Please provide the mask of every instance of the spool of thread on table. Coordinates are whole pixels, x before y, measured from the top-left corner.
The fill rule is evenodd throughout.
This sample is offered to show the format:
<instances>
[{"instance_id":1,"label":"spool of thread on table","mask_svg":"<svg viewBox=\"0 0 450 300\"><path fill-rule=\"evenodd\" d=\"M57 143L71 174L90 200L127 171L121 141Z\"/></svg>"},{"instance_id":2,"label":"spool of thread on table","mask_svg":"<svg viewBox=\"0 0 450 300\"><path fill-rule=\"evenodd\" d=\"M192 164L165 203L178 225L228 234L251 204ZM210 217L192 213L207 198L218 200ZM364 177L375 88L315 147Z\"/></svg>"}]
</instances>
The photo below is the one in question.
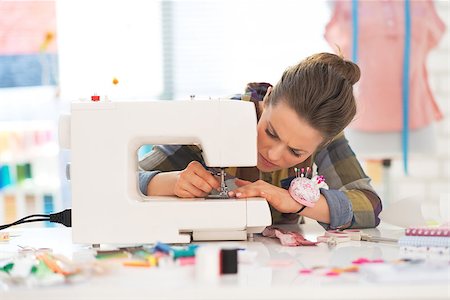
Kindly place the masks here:
<instances>
[{"instance_id":1,"label":"spool of thread on table","mask_svg":"<svg viewBox=\"0 0 450 300\"><path fill-rule=\"evenodd\" d=\"M198 282L205 283L217 283L220 275L220 248L213 246L200 246L196 251L195 275Z\"/></svg>"},{"instance_id":2,"label":"spool of thread on table","mask_svg":"<svg viewBox=\"0 0 450 300\"><path fill-rule=\"evenodd\" d=\"M237 274L238 272L238 249L222 249L220 252L220 273L223 274Z\"/></svg>"}]
</instances>

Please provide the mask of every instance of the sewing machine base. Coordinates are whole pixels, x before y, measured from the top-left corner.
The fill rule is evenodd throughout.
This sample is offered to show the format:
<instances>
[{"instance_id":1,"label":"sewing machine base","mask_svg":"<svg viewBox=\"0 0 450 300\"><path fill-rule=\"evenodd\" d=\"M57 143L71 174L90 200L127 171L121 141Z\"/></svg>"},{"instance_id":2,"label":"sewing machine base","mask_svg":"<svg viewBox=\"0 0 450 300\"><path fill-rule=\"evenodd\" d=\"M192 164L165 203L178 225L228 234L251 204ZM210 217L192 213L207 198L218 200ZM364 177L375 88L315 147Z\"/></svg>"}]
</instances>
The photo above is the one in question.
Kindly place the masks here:
<instances>
[{"instance_id":1,"label":"sewing machine base","mask_svg":"<svg viewBox=\"0 0 450 300\"><path fill-rule=\"evenodd\" d=\"M205 231L198 231L185 234L190 237L191 242L214 241L253 241L254 234L245 230L243 231L223 231L219 232ZM92 249L101 249L101 244L91 244ZM261 227L261 228L257 230L258 232L263 231L265 227ZM190 242L184 243L176 243L179 244L186 244Z\"/></svg>"},{"instance_id":2,"label":"sewing machine base","mask_svg":"<svg viewBox=\"0 0 450 300\"><path fill-rule=\"evenodd\" d=\"M254 233L250 233L246 230L242 231L222 231L218 232L198 231L192 233L192 240L195 241L244 241L252 238ZM261 227L262 228L256 230L259 231L263 231L265 227Z\"/></svg>"}]
</instances>

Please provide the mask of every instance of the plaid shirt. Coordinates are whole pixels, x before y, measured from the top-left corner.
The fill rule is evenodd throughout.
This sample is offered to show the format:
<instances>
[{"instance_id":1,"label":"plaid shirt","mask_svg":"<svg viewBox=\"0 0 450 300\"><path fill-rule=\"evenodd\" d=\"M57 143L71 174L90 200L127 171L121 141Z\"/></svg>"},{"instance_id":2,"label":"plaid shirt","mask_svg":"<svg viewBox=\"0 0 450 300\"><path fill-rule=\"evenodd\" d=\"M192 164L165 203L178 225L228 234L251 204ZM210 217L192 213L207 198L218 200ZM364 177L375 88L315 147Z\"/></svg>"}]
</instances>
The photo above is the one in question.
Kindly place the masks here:
<instances>
[{"instance_id":1,"label":"plaid shirt","mask_svg":"<svg viewBox=\"0 0 450 300\"><path fill-rule=\"evenodd\" d=\"M335 138L328 146L295 167L304 168L313 166L317 173L324 176L329 187L329 190L321 189L321 193L325 198L329 207L330 215L330 224L320 223L325 229L348 228L365 228L376 227L380 221L378 216L382 208L381 200L370 184L370 179L364 172L354 153L351 149L343 133ZM148 184L153 177L160 172L183 170L192 161L196 160L205 165L199 147L192 145L156 145L139 163L140 170L139 175L139 184L141 192L146 196ZM288 189L291 180L295 178L294 167L267 173L259 172L259 178L276 186ZM264 83L260 84L254 83L248 85L245 94L230 97L234 99L248 100L254 102L261 101L269 84ZM298 222L298 214L281 213L271 207L273 223L289 223ZM244 173L244 168L226 168L227 176L243 178L239 175ZM227 184L232 185L232 180L227 180Z\"/></svg>"}]
</instances>

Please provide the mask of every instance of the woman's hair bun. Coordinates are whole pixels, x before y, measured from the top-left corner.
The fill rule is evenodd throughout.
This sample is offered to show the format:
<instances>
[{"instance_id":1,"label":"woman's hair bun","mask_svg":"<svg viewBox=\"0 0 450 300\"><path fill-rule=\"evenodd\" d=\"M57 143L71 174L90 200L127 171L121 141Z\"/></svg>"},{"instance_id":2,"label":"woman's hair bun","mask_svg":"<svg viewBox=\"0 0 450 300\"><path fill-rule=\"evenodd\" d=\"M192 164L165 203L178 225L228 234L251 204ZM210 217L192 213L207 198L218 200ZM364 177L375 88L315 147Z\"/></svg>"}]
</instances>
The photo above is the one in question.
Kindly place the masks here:
<instances>
[{"instance_id":1,"label":"woman's hair bun","mask_svg":"<svg viewBox=\"0 0 450 300\"><path fill-rule=\"evenodd\" d=\"M359 69L358 65L348 60L341 58L344 64L342 72L343 76L353 85L359 81L361 74L360 67Z\"/></svg>"},{"instance_id":2,"label":"woman's hair bun","mask_svg":"<svg viewBox=\"0 0 450 300\"><path fill-rule=\"evenodd\" d=\"M307 64L310 63L322 63L326 65L330 66L343 77L347 80L353 85L359 81L361 74L360 69L357 64L354 63L349 60L347 60L342 56L330 53L320 53L309 56L303 62Z\"/></svg>"}]
</instances>

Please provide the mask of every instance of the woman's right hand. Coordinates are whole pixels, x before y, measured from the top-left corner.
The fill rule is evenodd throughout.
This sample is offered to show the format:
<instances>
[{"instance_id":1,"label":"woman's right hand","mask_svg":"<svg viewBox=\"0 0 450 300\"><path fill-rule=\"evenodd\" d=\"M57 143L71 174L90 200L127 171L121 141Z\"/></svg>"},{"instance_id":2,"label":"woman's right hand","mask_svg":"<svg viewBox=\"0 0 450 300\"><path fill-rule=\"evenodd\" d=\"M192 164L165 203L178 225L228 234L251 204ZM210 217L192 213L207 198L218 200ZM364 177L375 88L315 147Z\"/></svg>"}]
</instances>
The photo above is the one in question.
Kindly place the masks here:
<instances>
[{"instance_id":1,"label":"woman's right hand","mask_svg":"<svg viewBox=\"0 0 450 300\"><path fill-rule=\"evenodd\" d=\"M177 196L183 198L204 197L210 194L213 189L220 190L220 183L218 179L208 171L204 168L202 164L196 161L192 161L183 171L178 172L176 181L174 187L173 193Z\"/></svg>"}]
</instances>

